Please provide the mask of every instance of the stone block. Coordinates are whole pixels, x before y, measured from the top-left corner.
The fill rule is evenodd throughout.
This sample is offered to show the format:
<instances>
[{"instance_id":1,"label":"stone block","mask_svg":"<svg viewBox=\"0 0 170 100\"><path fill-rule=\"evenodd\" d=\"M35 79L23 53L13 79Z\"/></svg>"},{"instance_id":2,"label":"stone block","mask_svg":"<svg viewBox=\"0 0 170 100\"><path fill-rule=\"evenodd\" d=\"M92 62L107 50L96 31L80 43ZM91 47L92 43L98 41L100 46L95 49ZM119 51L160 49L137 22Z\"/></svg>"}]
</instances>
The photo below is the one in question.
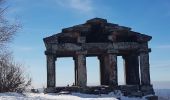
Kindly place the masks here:
<instances>
[{"instance_id":1,"label":"stone block","mask_svg":"<svg viewBox=\"0 0 170 100\"><path fill-rule=\"evenodd\" d=\"M158 96L149 96L145 98L147 99L145 100L158 100Z\"/></svg>"},{"instance_id":2,"label":"stone block","mask_svg":"<svg viewBox=\"0 0 170 100\"><path fill-rule=\"evenodd\" d=\"M152 85L143 85L140 87L141 92L143 92L144 97L146 95L155 94L153 89Z\"/></svg>"}]
</instances>

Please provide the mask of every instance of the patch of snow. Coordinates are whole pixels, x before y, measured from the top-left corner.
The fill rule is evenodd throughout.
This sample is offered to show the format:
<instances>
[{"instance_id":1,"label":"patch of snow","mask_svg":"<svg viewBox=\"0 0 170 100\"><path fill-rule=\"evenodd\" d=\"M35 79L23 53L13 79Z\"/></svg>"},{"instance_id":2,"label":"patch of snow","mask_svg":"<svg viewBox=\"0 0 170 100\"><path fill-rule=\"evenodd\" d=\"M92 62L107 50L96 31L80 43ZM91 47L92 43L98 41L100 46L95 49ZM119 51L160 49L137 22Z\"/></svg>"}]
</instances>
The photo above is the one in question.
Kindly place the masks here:
<instances>
[{"instance_id":1,"label":"patch of snow","mask_svg":"<svg viewBox=\"0 0 170 100\"><path fill-rule=\"evenodd\" d=\"M116 91L118 92L112 92L108 94L102 94L98 95L86 94L78 93L64 94L48 93L49 94L39 93L31 93L27 92L23 94L15 93L14 92L0 93L0 100L120 100L118 99L123 100L147 100L144 98L132 98L121 96L123 95L119 92L121 91ZM157 96L159 96L159 100L170 100L170 89L158 89L156 90L155 91Z\"/></svg>"},{"instance_id":2,"label":"patch of snow","mask_svg":"<svg viewBox=\"0 0 170 100\"><path fill-rule=\"evenodd\" d=\"M113 92L110 93L108 95L104 94L98 95L85 94L79 93L74 93L66 95L67 94L60 95L53 93L48 94L40 93L25 93L25 95L20 94L16 93L0 93L0 100L120 100L116 98L121 98L121 100L144 100L146 99L135 98L131 98L125 97L121 95L117 97L116 96Z\"/></svg>"}]
</instances>

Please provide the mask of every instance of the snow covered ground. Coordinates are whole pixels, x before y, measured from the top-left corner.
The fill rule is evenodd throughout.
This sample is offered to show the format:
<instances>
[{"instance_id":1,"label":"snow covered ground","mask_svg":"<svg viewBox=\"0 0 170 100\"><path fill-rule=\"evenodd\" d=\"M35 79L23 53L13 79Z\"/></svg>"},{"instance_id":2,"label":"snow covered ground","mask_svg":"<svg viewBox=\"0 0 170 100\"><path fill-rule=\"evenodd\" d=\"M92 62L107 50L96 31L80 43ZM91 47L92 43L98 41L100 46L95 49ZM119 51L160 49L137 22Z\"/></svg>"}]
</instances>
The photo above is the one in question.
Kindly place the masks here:
<instances>
[{"instance_id":1,"label":"snow covered ground","mask_svg":"<svg viewBox=\"0 0 170 100\"><path fill-rule=\"evenodd\" d=\"M104 94L100 95L93 95L77 93L67 94L59 94L61 95L56 94L52 94L36 93L26 93L23 95L24 94L12 93L0 93L0 100L120 100L117 98L121 98L121 100L146 100L143 98L131 98L125 97L120 94L117 94L117 96L114 95L114 93L110 93L107 95ZM159 100L170 100L170 89L158 89L160 90L155 90L157 95L159 96Z\"/></svg>"},{"instance_id":2,"label":"snow covered ground","mask_svg":"<svg viewBox=\"0 0 170 100\"><path fill-rule=\"evenodd\" d=\"M62 95L52 94L36 93L27 93L24 95L16 93L1 93L0 96L0 100L118 100L116 96L112 93L111 93L107 95L100 95L102 96L96 95L92 95L77 93L68 94ZM122 100L143 100L145 99L141 99L122 97Z\"/></svg>"}]
</instances>

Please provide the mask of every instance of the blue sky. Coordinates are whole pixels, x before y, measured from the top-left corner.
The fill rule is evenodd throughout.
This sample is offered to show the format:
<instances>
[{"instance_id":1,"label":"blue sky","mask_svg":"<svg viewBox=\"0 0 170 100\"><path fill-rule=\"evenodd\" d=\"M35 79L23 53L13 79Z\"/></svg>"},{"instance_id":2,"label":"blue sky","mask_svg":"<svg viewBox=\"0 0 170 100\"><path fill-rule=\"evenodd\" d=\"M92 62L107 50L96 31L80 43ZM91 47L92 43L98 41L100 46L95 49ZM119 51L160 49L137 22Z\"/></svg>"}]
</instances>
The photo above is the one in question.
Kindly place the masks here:
<instances>
[{"instance_id":1,"label":"blue sky","mask_svg":"<svg viewBox=\"0 0 170 100\"><path fill-rule=\"evenodd\" d=\"M149 35L151 35L153 38L149 44L153 51L150 54L151 76L153 83L156 81L163 82L170 88L170 51L170 1L168 0L118 0L9 0L4 4L8 6L8 10L6 15L8 19L12 22L15 20L22 24L22 28L17 33L14 40L10 45L10 49L13 50L14 56L17 61L22 63L25 65L25 69L29 73L33 80L33 87L39 87L46 86L46 59L44 53L45 47L42 39L53 34L60 32L62 28L64 28L83 23L87 20L95 17L99 17L107 19L110 22L125 26L131 27L135 31ZM56 69L57 85L63 85L72 84L74 80L73 65L73 58L62 59L57 59L56 65ZM99 84L99 70L98 66L99 66L97 58L87 58L88 84ZM118 65L119 73L119 81L123 83L123 65L121 57L119 57Z\"/></svg>"}]
</instances>

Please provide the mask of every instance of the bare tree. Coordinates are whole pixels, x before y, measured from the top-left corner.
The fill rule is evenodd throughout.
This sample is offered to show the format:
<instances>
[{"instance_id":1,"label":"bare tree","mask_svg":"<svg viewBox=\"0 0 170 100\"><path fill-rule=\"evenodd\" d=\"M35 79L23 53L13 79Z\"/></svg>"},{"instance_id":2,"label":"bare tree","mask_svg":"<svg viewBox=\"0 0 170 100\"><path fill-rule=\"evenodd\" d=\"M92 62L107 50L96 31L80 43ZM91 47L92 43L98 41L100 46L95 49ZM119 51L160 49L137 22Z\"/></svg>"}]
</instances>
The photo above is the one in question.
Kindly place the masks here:
<instances>
[{"instance_id":1,"label":"bare tree","mask_svg":"<svg viewBox=\"0 0 170 100\"><path fill-rule=\"evenodd\" d=\"M12 55L9 52L5 47L6 47L7 43L11 42L15 34L19 27L19 25L15 23L13 24L11 24L6 18L5 20L4 14L6 10L6 8L3 8L2 5L5 0L0 0L0 92L10 92L17 91L21 92L25 90L25 88L31 84L31 79L28 77L26 77L24 72L23 67L22 65L17 63L12 59Z\"/></svg>"},{"instance_id":2,"label":"bare tree","mask_svg":"<svg viewBox=\"0 0 170 100\"><path fill-rule=\"evenodd\" d=\"M14 62L10 56L10 55L7 54L2 56L1 54L0 61L0 92L15 92L13 91L21 92L25 90L30 84L31 86L31 79L28 77L26 75L22 69L23 69L23 66L20 64Z\"/></svg>"},{"instance_id":3,"label":"bare tree","mask_svg":"<svg viewBox=\"0 0 170 100\"><path fill-rule=\"evenodd\" d=\"M6 6L6 8L2 7L2 4L6 1L4 0L0 0L0 49L3 50L4 49L3 46L5 46L9 41L10 43L13 38L17 30L19 29L20 25L16 23L12 24L4 17L4 14L7 8Z\"/></svg>"}]
</instances>

